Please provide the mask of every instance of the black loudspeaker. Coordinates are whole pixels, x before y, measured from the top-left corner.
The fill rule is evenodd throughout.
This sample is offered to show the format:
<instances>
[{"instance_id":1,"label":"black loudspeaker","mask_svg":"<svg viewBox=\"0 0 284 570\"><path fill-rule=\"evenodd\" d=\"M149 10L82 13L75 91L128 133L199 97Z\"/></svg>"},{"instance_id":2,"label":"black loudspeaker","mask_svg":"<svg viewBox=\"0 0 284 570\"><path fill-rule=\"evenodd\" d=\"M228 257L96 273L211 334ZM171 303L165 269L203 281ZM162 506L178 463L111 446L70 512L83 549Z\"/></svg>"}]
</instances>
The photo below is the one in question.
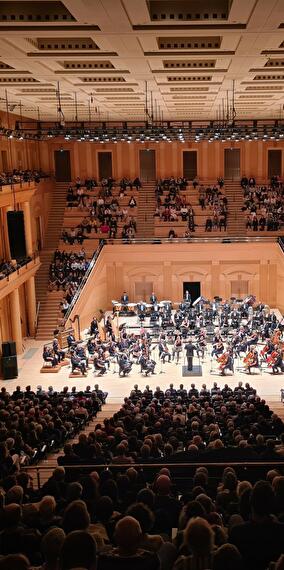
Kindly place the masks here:
<instances>
[{"instance_id":1,"label":"black loudspeaker","mask_svg":"<svg viewBox=\"0 0 284 570\"><path fill-rule=\"evenodd\" d=\"M16 260L22 258L26 258L26 245L25 238L24 219L24 215L23 211L7 211L7 220L9 240L11 258Z\"/></svg>"},{"instance_id":2,"label":"black loudspeaker","mask_svg":"<svg viewBox=\"0 0 284 570\"><path fill-rule=\"evenodd\" d=\"M7 357L2 357L2 368L3 378L4 380L13 379L18 377L18 372L17 357L15 356L11 356Z\"/></svg>"},{"instance_id":3,"label":"black loudspeaker","mask_svg":"<svg viewBox=\"0 0 284 570\"><path fill-rule=\"evenodd\" d=\"M16 343L13 341L2 342L2 357L16 356Z\"/></svg>"}]
</instances>

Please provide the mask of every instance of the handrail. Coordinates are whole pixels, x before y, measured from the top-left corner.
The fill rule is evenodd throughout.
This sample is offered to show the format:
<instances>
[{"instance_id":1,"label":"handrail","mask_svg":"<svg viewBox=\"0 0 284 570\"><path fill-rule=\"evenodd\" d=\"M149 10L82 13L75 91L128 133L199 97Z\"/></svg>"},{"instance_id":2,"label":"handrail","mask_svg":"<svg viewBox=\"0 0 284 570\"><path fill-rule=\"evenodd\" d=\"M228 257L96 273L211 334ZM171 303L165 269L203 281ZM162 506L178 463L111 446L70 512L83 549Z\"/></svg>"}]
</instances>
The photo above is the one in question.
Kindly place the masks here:
<instances>
[{"instance_id":1,"label":"handrail","mask_svg":"<svg viewBox=\"0 0 284 570\"><path fill-rule=\"evenodd\" d=\"M40 306L40 301L38 301L37 304L35 319L34 327L35 329L35 334L36 336L38 326L38 322Z\"/></svg>"},{"instance_id":2,"label":"handrail","mask_svg":"<svg viewBox=\"0 0 284 570\"><path fill-rule=\"evenodd\" d=\"M14 182L12 181L0 184L0 193L2 190L2 188L6 188L9 186L12 190L18 187L22 188L23 184L27 184L29 186L34 183L35 183L35 178L33 177L25 181L23 176L19 176L20 180ZM40 175L39 176L39 183L43 180L47 178L50 178L50 174L42 174Z\"/></svg>"},{"instance_id":3,"label":"handrail","mask_svg":"<svg viewBox=\"0 0 284 570\"><path fill-rule=\"evenodd\" d=\"M73 298L65 315L64 314L63 324L65 325L68 320L73 309L82 291L82 290L86 283L95 264L103 248L104 244L104 240L101 240L98 247L94 253L88 268L75 294Z\"/></svg>"},{"instance_id":4,"label":"handrail","mask_svg":"<svg viewBox=\"0 0 284 570\"><path fill-rule=\"evenodd\" d=\"M219 467L223 465L228 466L237 466L241 467L248 466L266 466L268 465L279 466L279 463L284 463L284 457L280 455L278 460L265 460L260 459L259 461L255 460L251 461L247 460L222 461L202 461L202 460L190 462L175 462L153 463L124 463L120 464L116 463L90 464L85 464L81 463L69 465L65 463L64 468L74 470L83 468L86 469L103 469L107 468L117 470L132 467L142 469L165 468L194 467L204 466L211 467ZM24 469L50 471L51 467L50 465L29 465L24 467Z\"/></svg>"},{"instance_id":5,"label":"handrail","mask_svg":"<svg viewBox=\"0 0 284 570\"><path fill-rule=\"evenodd\" d=\"M284 239L283 237L279 237L278 240L278 244L284 254Z\"/></svg>"},{"instance_id":6,"label":"handrail","mask_svg":"<svg viewBox=\"0 0 284 570\"><path fill-rule=\"evenodd\" d=\"M117 238L104 238L104 245L115 245L119 244L128 245L151 244L152 245L168 243L238 243L276 243L280 237L276 236L259 237L253 236L237 236L209 237L171 238L154 236L150 238L133 238L129 239Z\"/></svg>"},{"instance_id":7,"label":"handrail","mask_svg":"<svg viewBox=\"0 0 284 570\"><path fill-rule=\"evenodd\" d=\"M144 473L149 470L167 468L171 471L171 474L174 480L175 475L174 470L186 469L186 477L190 479L190 471L194 472L197 467L204 466L207 468L217 468L222 469L229 466L233 467L238 470L246 470L250 467L255 468L263 467L268 468L277 467L278 470L284 458L279 457L278 461L272 460L265 461L261 460L257 461L226 461L212 462L200 461L186 462L167 463L169 462L161 463L142 464L132 463L114 464L110 463L97 465L98 464L89 464L63 465L64 469L75 471L85 470L96 471L107 469L114 471L126 470L131 467L143 471ZM22 465L21 470L29 473L30 474L35 473L39 490L41 487L41 476L52 471L57 466L45 465Z\"/></svg>"}]
</instances>

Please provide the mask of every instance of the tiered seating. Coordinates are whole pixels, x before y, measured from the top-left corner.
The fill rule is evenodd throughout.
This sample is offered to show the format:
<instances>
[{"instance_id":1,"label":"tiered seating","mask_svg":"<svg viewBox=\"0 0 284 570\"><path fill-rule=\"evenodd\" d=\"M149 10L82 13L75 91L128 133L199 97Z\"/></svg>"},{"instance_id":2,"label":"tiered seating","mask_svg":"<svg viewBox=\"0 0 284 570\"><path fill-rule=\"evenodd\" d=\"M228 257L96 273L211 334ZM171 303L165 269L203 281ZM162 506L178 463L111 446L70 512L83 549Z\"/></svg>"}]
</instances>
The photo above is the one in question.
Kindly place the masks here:
<instances>
[{"instance_id":1,"label":"tiered seating","mask_svg":"<svg viewBox=\"0 0 284 570\"><path fill-rule=\"evenodd\" d=\"M263 236L273 236L283 234L284 214L284 190L282 181L277 177L273 177L270 181L263 183L257 183L254 177L249 178L243 177L241 181L241 185L243 189L243 205L242 210L244 214L246 230L248 235L254 235L257 233Z\"/></svg>"},{"instance_id":2,"label":"tiered seating","mask_svg":"<svg viewBox=\"0 0 284 570\"><path fill-rule=\"evenodd\" d=\"M177 214L177 218L172 220L164 219L163 213L165 209L165 200L169 193L168 183L163 194L157 202L157 207L154 216L155 237L171 237L170 233L174 233L176 237L189 237L192 235L195 237L207 235L221 234L226 233L227 229L227 218L225 215L225 220L221 225L221 230L219 222L222 216L215 216L213 205L209 204L208 199L208 191L206 195L206 190L212 188L216 189L216 197L218 192L221 192L226 201L224 187L221 191L214 183L203 183L195 182L192 186L187 183L179 189L179 195L181 199L181 204L178 204ZM180 210L184 201L189 214L186 219ZM212 230L210 227L209 219L212 219ZM171 203L176 203L174 198ZM157 197L159 193L156 191ZM225 210L227 205L225 203Z\"/></svg>"},{"instance_id":3,"label":"tiered seating","mask_svg":"<svg viewBox=\"0 0 284 570\"><path fill-rule=\"evenodd\" d=\"M19 385L11 395L4 386L0 391L1 446L5 440L13 456L13 461L8 462L1 456L0 479L15 472L18 463L29 465L37 462L47 456L48 452L58 449L70 438L83 429L86 424L95 416L105 401L107 395L98 389L92 390L88 386L85 392L77 392L75 387L69 393L66 387L61 393L54 391L51 386L46 392L39 385L35 394L29 385L24 391Z\"/></svg>"},{"instance_id":4,"label":"tiered seating","mask_svg":"<svg viewBox=\"0 0 284 570\"><path fill-rule=\"evenodd\" d=\"M134 237L136 230L137 213L139 205L139 191L134 187L130 188L129 184L125 185L121 182L116 184L113 180L109 185L92 185L92 187L80 185L78 195L78 187L68 193L63 225L62 240L66 249L70 252L70 246L76 245L83 243L88 253L94 252L100 239L110 238L114 239L117 237L121 238ZM104 217L103 210L104 206L110 206L110 210ZM135 206L131 208L129 204L132 197L135 202ZM100 200L103 196L104 203L100 204ZM110 225L110 230L106 227ZM63 247L63 243L59 247Z\"/></svg>"}]
</instances>

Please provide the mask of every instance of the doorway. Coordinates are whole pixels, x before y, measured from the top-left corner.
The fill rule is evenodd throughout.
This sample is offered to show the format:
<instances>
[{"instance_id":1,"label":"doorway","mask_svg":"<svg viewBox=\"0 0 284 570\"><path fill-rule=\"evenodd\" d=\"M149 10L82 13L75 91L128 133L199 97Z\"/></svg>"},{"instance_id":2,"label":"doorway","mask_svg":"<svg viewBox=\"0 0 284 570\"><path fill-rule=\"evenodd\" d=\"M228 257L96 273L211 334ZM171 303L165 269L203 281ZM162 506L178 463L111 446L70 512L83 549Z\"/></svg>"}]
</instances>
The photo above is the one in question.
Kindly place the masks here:
<instances>
[{"instance_id":1,"label":"doorway","mask_svg":"<svg viewBox=\"0 0 284 570\"><path fill-rule=\"evenodd\" d=\"M104 178L112 178L112 153L110 152L98 152L98 166L99 180L101 180Z\"/></svg>"},{"instance_id":2,"label":"doorway","mask_svg":"<svg viewBox=\"0 0 284 570\"><path fill-rule=\"evenodd\" d=\"M224 150L224 177L228 179L234 180L240 178L240 149L228 148Z\"/></svg>"},{"instance_id":3,"label":"doorway","mask_svg":"<svg viewBox=\"0 0 284 570\"><path fill-rule=\"evenodd\" d=\"M268 177L270 178L273 176L280 176L281 178L282 166L282 152L279 148L278 150L268 150Z\"/></svg>"},{"instance_id":4,"label":"doorway","mask_svg":"<svg viewBox=\"0 0 284 570\"><path fill-rule=\"evenodd\" d=\"M57 182L71 182L72 178L71 177L71 170L70 151L66 150L55 150L54 153L55 173L55 177Z\"/></svg>"},{"instance_id":5,"label":"doorway","mask_svg":"<svg viewBox=\"0 0 284 570\"><path fill-rule=\"evenodd\" d=\"M192 282L183 282L183 298L185 298L186 291L188 291L191 297L191 301L194 302L201 294L201 285L199 281L197 281Z\"/></svg>"},{"instance_id":6,"label":"doorway","mask_svg":"<svg viewBox=\"0 0 284 570\"><path fill-rule=\"evenodd\" d=\"M140 179L146 181L152 180L156 180L156 157L155 150L146 149L148 150L139 150L140 164Z\"/></svg>"},{"instance_id":7,"label":"doorway","mask_svg":"<svg viewBox=\"0 0 284 570\"><path fill-rule=\"evenodd\" d=\"M187 179L188 180L193 180L196 176L197 178L197 151L184 151L183 154L183 177Z\"/></svg>"}]
</instances>

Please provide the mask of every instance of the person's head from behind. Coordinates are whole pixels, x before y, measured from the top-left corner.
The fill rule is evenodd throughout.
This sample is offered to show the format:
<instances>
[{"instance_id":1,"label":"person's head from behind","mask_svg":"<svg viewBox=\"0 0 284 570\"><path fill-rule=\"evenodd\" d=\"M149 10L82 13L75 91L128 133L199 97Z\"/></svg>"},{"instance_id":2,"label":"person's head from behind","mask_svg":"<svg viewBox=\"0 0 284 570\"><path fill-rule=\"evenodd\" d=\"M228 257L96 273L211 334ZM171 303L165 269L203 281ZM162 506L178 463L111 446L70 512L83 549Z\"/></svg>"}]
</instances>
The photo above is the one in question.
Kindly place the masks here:
<instances>
[{"instance_id":1,"label":"person's head from behind","mask_svg":"<svg viewBox=\"0 0 284 570\"><path fill-rule=\"evenodd\" d=\"M141 528L142 534L145 534L151 531L155 521L155 518L153 513L149 507L142 503L135 503L129 507L126 514L136 519L139 523Z\"/></svg>"},{"instance_id":2,"label":"person's head from behind","mask_svg":"<svg viewBox=\"0 0 284 570\"><path fill-rule=\"evenodd\" d=\"M84 570L96 570L96 542L92 535L85 531L73 531L65 539L60 554L59 570L71 570L75 568L84 568Z\"/></svg>"},{"instance_id":3,"label":"person's head from behind","mask_svg":"<svg viewBox=\"0 0 284 570\"><path fill-rule=\"evenodd\" d=\"M28 558L22 554L11 554L7 556L6 556L1 559L0 560L0 570L29 570L30 568L30 564Z\"/></svg>"},{"instance_id":4,"label":"person's head from behind","mask_svg":"<svg viewBox=\"0 0 284 570\"><path fill-rule=\"evenodd\" d=\"M136 519L131 516L126 516L120 519L116 525L114 537L119 550L120 556L127 556L136 553L142 536L141 528L139 523Z\"/></svg>"},{"instance_id":5,"label":"person's head from behind","mask_svg":"<svg viewBox=\"0 0 284 570\"><path fill-rule=\"evenodd\" d=\"M189 521L184 532L184 542L193 555L197 557L204 557L208 556L211 552L213 548L214 542L214 534L208 522L202 518L198 517Z\"/></svg>"},{"instance_id":6,"label":"person's head from behind","mask_svg":"<svg viewBox=\"0 0 284 570\"><path fill-rule=\"evenodd\" d=\"M53 496L45 495L47 496L43 497L39 504L38 510L41 517L41 518L49 520L51 518L52 518L55 512L56 506L56 502Z\"/></svg>"},{"instance_id":7,"label":"person's head from behind","mask_svg":"<svg viewBox=\"0 0 284 570\"><path fill-rule=\"evenodd\" d=\"M63 519L63 528L66 534L68 534L73 531L78 530L87 530L89 526L90 522L90 518L87 509L86 505L82 500L74 501L68 505L65 511Z\"/></svg>"},{"instance_id":8,"label":"person's head from behind","mask_svg":"<svg viewBox=\"0 0 284 570\"><path fill-rule=\"evenodd\" d=\"M253 518L263 518L267 517L274 512L275 508L275 496L271 486L267 481L258 481L254 486L251 493L251 499L250 501L251 511Z\"/></svg>"},{"instance_id":9,"label":"person's head from behind","mask_svg":"<svg viewBox=\"0 0 284 570\"><path fill-rule=\"evenodd\" d=\"M213 561L212 570L242 570L243 567L242 558L237 547L231 544L222 544L217 550L214 554Z\"/></svg>"},{"instance_id":10,"label":"person's head from behind","mask_svg":"<svg viewBox=\"0 0 284 570\"><path fill-rule=\"evenodd\" d=\"M60 528L55 527L51 529L43 536L41 544L41 549L44 560L47 566L55 566L59 559L60 553L65 539L65 535L64 531Z\"/></svg>"},{"instance_id":11,"label":"person's head from behind","mask_svg":"<svg viewBox=\"0 0 284 570\"><path fill-rule=\"evenodd\" d=\"M111 498L107 496L103 496L98 499L98 500L96 504L96 516L98 520L99 521L103 523L107 523L110 519L113 513L114 508L113 507L113 502Z\"/></svg>"},{"instance_id":12,"label":"person's head from behind","mask_svg":"<svg viewBox=\"0 0 284 570\"><path fill-rule=\"evenodd\" d=\"M5 528L14 527L15 527L20 524L22 515L22 509L20 505L13 503L4 507L4 520Z\"/></svg>"},{"instance_id":13,"label":"person's head from behind","mask_svg":"<svg viewBox=\"0 0 284 570\"><path fill-rule=\"evenodd\" d=\"M150 489L146 488L144 488L140 490L137 495L137 501L146 505L151 509L153 509L155 500L155 496L154 492Z\"/></svg>"}]
</instances>

